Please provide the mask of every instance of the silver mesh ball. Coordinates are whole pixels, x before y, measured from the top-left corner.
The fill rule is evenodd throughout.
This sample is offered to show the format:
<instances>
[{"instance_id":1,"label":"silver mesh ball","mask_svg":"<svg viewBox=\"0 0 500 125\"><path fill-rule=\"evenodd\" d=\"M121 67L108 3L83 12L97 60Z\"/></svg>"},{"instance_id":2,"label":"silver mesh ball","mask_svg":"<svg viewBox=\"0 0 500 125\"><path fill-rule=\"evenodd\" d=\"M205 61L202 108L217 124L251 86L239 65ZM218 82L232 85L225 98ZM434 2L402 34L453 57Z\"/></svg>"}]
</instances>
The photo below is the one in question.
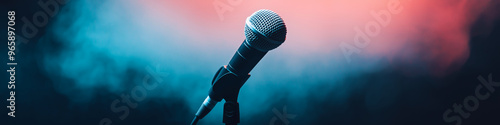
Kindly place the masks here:
<instances>
[{"instance_id":1,"label":"silver mesh ball","mask_svg":"<svg viewBox=\"0 0 500 125\"><path fill-rule=\"evenodd\" d=\"M270 10L263 9L258 11L254 13L248 18L245 26L245 30L246 42L251 46L261 51L268 51L276 48L284 42L286 37L286 28L285 24L280 16L276 13Z\"/></svg>"}]
</instances>

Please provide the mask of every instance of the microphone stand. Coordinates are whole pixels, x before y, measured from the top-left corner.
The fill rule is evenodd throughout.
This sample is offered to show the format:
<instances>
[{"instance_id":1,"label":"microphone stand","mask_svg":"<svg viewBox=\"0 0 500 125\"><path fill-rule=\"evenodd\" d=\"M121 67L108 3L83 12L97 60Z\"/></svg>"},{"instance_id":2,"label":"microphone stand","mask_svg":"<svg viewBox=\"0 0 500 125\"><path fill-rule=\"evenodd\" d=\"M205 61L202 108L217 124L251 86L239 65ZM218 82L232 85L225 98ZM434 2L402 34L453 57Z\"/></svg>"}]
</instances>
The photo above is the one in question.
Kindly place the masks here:
<instances>
[{"instance_id":1,"label":"microphone stand","mask_svg":"<svg viewBox=\"0 0 500 125\"><path fill-rule=\"evenodd\" d=\"M209 91L209 96L215 100L221 101L220 100L224 99L225 101L223 113L223 122L227 125L237 125L240 121L239 103L237 102L239 91L243 84L247 81L251 74L245 74L243 75L232 72L227 68L227 65L223 65L217 72L212 81L212 86Z\"/></svg>"}]
</instances>

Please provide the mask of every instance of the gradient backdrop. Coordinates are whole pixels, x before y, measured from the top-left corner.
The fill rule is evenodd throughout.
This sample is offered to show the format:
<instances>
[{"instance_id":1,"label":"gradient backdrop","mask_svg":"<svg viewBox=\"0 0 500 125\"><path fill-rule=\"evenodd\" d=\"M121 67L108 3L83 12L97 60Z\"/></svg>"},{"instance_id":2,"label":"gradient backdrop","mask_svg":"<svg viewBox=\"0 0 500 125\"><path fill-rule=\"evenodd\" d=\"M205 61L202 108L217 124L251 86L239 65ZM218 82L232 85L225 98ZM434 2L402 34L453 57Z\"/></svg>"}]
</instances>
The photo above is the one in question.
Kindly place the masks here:
<instances>
[{"instance_id":1,"label":"gradient backdrop","mask_svg":"<svg viewBox=\"0 0 500 125\"><path fill-rule=\"evenodd\" d=\"M18 40L16 57L19 63L16 76L16 118L1 115L1 124L67 124L97 125L101 123L149 125L164 124L189 124L199 106L207 95L212 77L219 67L227 64L238 47L245 38L243 34L245 19L258 9L270 9L279 14L284 20L288 30L286 42L278 48L269 52L251 72L252 76L241 89L239 99L242 125L267 124L330 124L335 125L393 124L423 125L448 124L443 119L443 113L455 103L462 104L465 97L474 94L475 87L480 84L478 76L486 78L491 74L494 81L500 81L500 19L500 2L496 0L381 0L231 0L68 0L64 4L57 0L20 0L2 2L0 13L15 9ZM487 125L498 125L500 115L500 92L495 92L486 100L480 101L478 109L468 118L463 120L462 124ZM201 120L200 124L222 124L222 103L219 103L208 116ZM0 93L2 99L8 99L8 89L2 86ZM6 70L7 55L2 54L2 69ZM8 72L2 75L2 82L8 81ZM290 114L286 120L280 118L280 113ZM55 14L44 17L37 14L51 12ZM2 113L8 113L8 108L1 108ZM7 47L2 47L2 52L7 52ZM145 88L144 84L157 86ZM1 25L8 21L3 19Z\"/></svg>"}]
</instances>

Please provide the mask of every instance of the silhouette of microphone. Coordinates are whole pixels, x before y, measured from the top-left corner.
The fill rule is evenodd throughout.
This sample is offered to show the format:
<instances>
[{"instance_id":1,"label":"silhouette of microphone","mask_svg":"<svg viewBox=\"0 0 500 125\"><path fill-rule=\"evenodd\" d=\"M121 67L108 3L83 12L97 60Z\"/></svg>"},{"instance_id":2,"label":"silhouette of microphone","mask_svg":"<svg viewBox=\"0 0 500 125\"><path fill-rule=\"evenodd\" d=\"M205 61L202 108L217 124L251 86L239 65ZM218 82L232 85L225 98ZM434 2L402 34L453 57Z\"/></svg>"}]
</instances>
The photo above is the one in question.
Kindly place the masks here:
<instances>
[{"instance_id":1,"label":"silhouette of microphone","mask_svg":"<svg viewBox=\"0 0 500 125\"><path fill-rule=\"evenodd\" d=\"M286 37L286 27L281 17L271 10L262 9L254 13L246 19L245 28L245 34L246 38L240 46L230 61L228 65L222 66L215 75L212 81L212 86L209 91L209 94L197 112L191 124L193 125L209 113L218 102L224 99L226 102L224 106L223 123L230 124L235 124L239 123L239 105L237 101L239 90L250 76L249 73L268 51L276 48L284 42Z\"/></svg>"}]
</instances>

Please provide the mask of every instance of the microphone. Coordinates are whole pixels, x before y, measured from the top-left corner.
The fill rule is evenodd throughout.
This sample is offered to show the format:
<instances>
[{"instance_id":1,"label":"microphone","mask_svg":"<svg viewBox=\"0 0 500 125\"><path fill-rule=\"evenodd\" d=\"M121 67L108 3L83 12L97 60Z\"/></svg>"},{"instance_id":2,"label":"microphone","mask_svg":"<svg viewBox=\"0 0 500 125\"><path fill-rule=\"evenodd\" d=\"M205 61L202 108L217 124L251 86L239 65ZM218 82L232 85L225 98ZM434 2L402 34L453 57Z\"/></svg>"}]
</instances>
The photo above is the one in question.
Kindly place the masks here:
<instances>
[{"instance_id":1,"label":"microphone","mask_svg":"<svg viewBox=\"0 0 500 125\"><path fill-rule=\"evenodd\" d=\"M246 19L244 33L246 38L240 46L230 61L228 65L222 66L217 72L212 81L212 86L209 91L209 94L197 112L191 124L193 125L209 113L217 103L223 99L227 100L224 106L224 117L223 122L227 124L235 124L239 123L239 112L237 98L240 88L250 76L249 73L264 56L267 52L280 46L286 40L286 27L281 17L276 13L270 10L262 9L254 13Z\"/></svg>"}]
</instances>

